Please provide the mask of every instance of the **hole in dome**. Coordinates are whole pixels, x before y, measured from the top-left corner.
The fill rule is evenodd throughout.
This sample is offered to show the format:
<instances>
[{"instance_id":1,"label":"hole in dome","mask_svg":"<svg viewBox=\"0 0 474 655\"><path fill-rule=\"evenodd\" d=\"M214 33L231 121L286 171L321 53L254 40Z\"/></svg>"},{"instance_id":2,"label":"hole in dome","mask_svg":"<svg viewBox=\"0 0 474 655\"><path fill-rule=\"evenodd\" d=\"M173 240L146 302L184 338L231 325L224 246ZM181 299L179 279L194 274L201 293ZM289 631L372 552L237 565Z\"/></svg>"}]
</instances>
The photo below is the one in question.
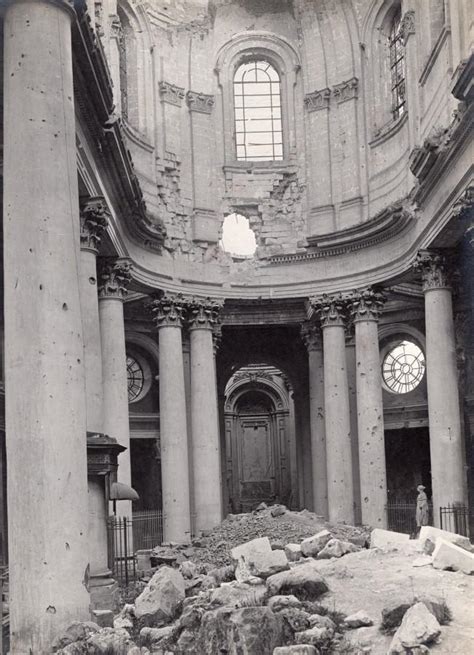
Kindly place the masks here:
<instances>
[{"instance_id":1,"label":"hole in dome","mask_svg":"<svg viewBox=\"0 0 474 655\"><path fill-rule=\"evenodd\" d=\"M245 217L237 213L233 213L225 217L222 230L222 237L220 243L223 250L233 256L245 258L249 258L254 257L257 245L255 235L250 227L249 220Z\"/></svg>"}]
</instances>

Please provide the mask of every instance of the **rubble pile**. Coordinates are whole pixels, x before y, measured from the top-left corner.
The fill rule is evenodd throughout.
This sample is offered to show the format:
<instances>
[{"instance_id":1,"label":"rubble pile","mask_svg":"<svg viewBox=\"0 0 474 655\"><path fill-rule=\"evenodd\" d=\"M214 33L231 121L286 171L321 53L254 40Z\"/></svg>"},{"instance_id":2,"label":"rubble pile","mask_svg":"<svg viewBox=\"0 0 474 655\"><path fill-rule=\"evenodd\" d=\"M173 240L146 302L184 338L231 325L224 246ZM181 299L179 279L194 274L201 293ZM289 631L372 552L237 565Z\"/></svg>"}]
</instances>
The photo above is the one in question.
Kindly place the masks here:
<instances>
[{"instance_id":1,"label":"rubble pile","mask_svg":"<svg viewBox=\"0 0 474 655\"><path fill-rule=\"evenodd\" d=\"M442 575L434 570L436 553L442 543L454 547L456 552L443 550L443 561L448 569L451 562L470 573L470 566L460 559L457 549L461 549L468 559L474 557L468 540L445 533L426 532L416 541L408 541L396 533L380 530L372 531L370 551L354 542L364 543L367 535L363 530L344 525L332 526L306 513L282 512L275 516L265 507L259 512L238 519L231 517L209 535L193 545L167 546L155 549L152 558L155 568L149 572L141 592L133 604L126 604L115 618L113 627L101 628L92 624L75 624L58 640L54 651L59 655L213 655L219 653L247 655L321 655L335 653L408 655L426 653L442 639L444 627L452 618L444 600L430 595L418 596L408 593L395 603L385 605L378 615L357 599L345 613L338 610L332 588L340 588L341 578L352 578L351 569L364 565L374 569L384 566L384 559L398 552L412 560L422 552L433 561L433 575ZM284 528L265 530L273 521L284 522ZM228 539L223 549L219 542L225 534ZM316 529L308 535L308 526Z\"/></svg>"}]
</instances>

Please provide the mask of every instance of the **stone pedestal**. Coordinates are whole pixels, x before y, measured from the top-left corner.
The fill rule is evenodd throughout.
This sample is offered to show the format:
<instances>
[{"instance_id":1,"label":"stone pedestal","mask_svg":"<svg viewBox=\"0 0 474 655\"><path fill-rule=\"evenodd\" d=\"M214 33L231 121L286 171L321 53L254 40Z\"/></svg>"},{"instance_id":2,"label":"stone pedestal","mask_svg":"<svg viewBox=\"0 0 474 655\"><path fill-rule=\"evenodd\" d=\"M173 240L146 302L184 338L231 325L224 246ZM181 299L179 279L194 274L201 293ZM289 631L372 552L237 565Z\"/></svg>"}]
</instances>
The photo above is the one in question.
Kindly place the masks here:
<instances>
[{"instance_id":1,"label":"stone pedestal","mask_svg":"<svg viewBox=\"0 0 474 655\"><path fill-rule=\"evenodd\" d=\"M89 616L87 523L88 519L85 393L82 332L79 290L79 217L71 47L71 6L65 1L35 0L8 4L4 25L4 235L6 430L8 464L10 609L11 653L50 654L52 639L74 620L85 621Z\"/></svg>"},{"instance_id":2,"label":"stone pedestal","mask_svg":"<svg viewBox=\"0 0 474 655\"><path fill-rule=\"evenodd\" d=\"M352 294L351 310L355 326L357 410L359 463L362 523L373 528L386 528L386 517L387 490L381 374L378 334L378 320L384 301L382 293L369 289Z\"/></svg>"},{"instance_id":3,"label":"stone pedestal","mask_svg":"<svg viewBox=\"0 0 474 655\"><path fill-rule=\"evenodd\" d=\"M182 343L182 322L185 309L185 301L181 296L166 295L153 302L152 309L154 313L159 336L160 406L160 424L163 510L164 540L183 543L190 541L190 511L187 425Z\"/></svg>"},{"instance_id":4,"label":"stone pedestal","mask_svg":"<svg viewBox=\"0 0 474 655\"><path fill-rule=\"evenodd\" d=\"M324 412L324 372L321 330L317 324L307 323L302 326L302 336L308 350L310 413L312 465L313 497L314 512L321 516L328 517L327 480L326 459L326 442Z\"/></svg>"},{"instance_id":5,"label":"stone pedestal","mask_svg":"<svg viewBox=\"0 0 474 655\"><path fill-rule=\"evenodd\" d=\"M418 254L415 266L422 273L425 296L426 364L431 464L433 503L433 515L436 526L439 526L439 507L465 502L464 487L465 472L463 465L463 451L454 330L451 291L448 277L449 271L447 262L443 256L435 252L422 251Z\"/></svg>"},{"instance_id":6,"label":"stone pedestal","mask_svg":"<svg viewBox=\"0 0 474 655\"><path fill-rule=\"evenodd\" d=\"M328 495L328 512L330 522L354 523L354 510L352 472L352 458L349 399L345 351L345 334L346 302L339 296L324 296L318 299L313 299L312 303L320 317L323 335L324 367L324 394Z\"/></svg>"},{"instance_id":7,"label":"stone pedestal","mask_svg":"<svg viewBox=\"0 0 474 655\"><path fill-rule=\"evenodd\" d=\"M119 457L118 481L131 487L130 442L128 404L128 390L123 305L130 279L130 264L128 260L111 258L99 258L99 312L102 353L103 400L103 431L117 440L118 443L126 449ZM123 516L131 516L131 504L128 500L117 503L117 513Z\"/></svg>"},{"instance_id":8,"label":"stone pedestal","mask_svg":"<svg viewBox=\"0 0 474 655\"><path fill-rule=\"evenodd\" d=\"M192 459L194 486L194 509L196 517L196 531L197 535L218 525L222 519L222 502L220 460L219 426L218 419L216 374L213 347L213 328L217 321L222 304L210 299L194 299L190 308L189 316L191 359L191 420L192 442Z\"/></svg>"}]
</instances>

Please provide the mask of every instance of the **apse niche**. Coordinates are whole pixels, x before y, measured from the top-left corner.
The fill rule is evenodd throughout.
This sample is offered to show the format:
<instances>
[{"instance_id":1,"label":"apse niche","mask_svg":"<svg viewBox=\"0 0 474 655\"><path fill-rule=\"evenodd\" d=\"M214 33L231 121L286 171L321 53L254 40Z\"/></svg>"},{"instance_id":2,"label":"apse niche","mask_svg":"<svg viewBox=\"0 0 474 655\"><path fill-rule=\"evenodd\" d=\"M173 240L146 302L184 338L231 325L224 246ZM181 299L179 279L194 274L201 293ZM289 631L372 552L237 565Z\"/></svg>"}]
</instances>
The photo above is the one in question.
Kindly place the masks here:
<instances>
[{"instance_id":1,"label":"apse niche","mask_svg":"<svg viewBox=\"0 0 474 655\"><path fill-rule=\"evenodd\" d=\"M222 237L220 243L222 249L234 258L243 259L251 258L255 255L257 246L255 234L250 227L249 219L237 213L233 213L225 217L222 229Z\"/></svg>"}]
</instances>

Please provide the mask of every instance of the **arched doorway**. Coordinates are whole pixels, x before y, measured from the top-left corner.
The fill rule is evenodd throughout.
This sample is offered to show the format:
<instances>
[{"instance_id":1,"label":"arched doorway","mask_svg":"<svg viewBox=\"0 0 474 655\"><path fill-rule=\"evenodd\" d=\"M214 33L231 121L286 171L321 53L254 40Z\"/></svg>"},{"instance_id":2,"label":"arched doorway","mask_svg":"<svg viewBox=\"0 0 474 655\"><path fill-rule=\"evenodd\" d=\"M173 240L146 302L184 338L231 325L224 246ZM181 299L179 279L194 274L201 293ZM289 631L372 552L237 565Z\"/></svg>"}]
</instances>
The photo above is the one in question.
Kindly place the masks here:
<instances>
[{"instance_id":1,"label":"arched doorway","mask_svg":"<svg viewBox=\"0 0 474 655\"><path fill-rule=\"evenodd\" d=\"M262 502L270 503L277 502L288 504L291 494L291 475L292 443L294 446L294 433L290 424L290 395L276 369L272 369L272 373L265 371L240 373L231 380L227 389L225 409L226 453L226 473L230 512L248 512Z\"/></svg>"}]
</instances>

